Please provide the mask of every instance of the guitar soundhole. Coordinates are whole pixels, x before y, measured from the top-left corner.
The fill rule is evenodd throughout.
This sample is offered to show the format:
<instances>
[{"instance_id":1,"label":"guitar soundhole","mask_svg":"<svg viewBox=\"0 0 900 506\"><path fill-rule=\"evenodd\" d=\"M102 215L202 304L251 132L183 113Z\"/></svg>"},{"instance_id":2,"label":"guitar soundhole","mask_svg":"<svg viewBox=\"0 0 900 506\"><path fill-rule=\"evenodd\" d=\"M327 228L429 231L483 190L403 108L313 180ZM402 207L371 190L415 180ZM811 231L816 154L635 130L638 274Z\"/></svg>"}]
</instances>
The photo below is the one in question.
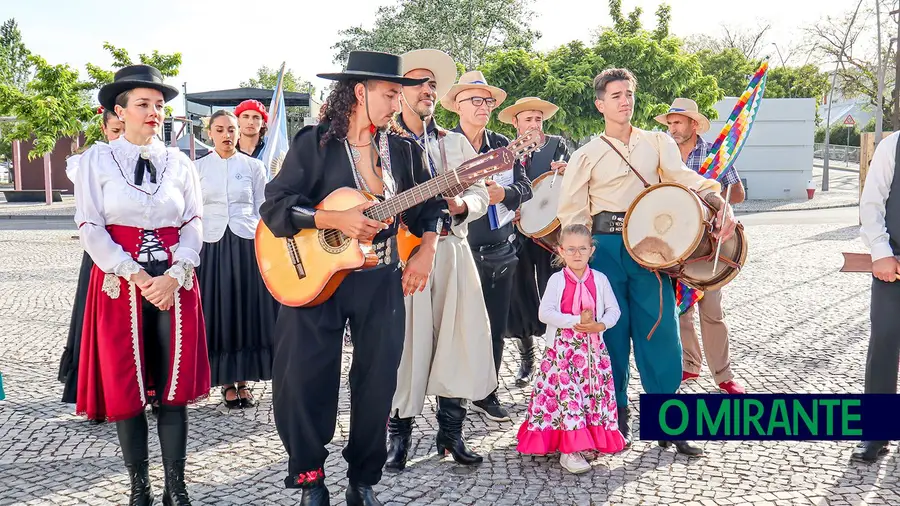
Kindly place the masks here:
<instances>
[{"instance_id":1,"label":"guitar soundhole","mask_svg":"<svg viewBox=\"0 0 900 506\"><path fill-rule=\"evenodd\" d=\"M320 230L318 235L320 243L323 249L330 253L339 253L345 250L350 245L350 238L345 235L340 231L331 229L332 230Z\"/></svg>"}]
</instances>

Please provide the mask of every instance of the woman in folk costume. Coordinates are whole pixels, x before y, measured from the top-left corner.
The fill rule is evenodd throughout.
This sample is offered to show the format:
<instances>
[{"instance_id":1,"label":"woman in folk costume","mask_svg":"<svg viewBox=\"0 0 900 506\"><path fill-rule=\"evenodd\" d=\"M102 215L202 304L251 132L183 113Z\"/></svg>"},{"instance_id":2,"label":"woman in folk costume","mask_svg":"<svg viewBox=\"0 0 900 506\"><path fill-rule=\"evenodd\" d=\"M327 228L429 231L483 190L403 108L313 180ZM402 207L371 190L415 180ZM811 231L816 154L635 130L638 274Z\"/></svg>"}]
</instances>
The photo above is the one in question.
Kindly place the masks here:
<instances>
[{"instance_id":1,"label":"woman in folk costume","mask_svg":"<svg viewBox=\"0 0 900 506\"><path fill-rule=\"evenodd\" d=\"M186 406L209 395L210 375L202 310L194 269L200 264L202 199L198 174L192 162L176 148L168 148L155 137L164 118L164 104L178 95L177 89L163 83L160 71L148 65L133 65L117 71L114 81L100 89L99 100L106 109L114 110L125 123L125 135L107 145L97 143L82 156L76 178L76 216L82 244L95 263L89 283L78 378L77 411L91 419L114 420L131 484L130 506L153 504L148 472L148 423L144 413L150 387L156 390L160 399L158 431L165 474L164 505L190 505L184 479L188 423Z\"/></svg>"},{"instance_id":2,"label":"woman in folk costume","mask_svg":"<svg viewBox=\"0 0 900 506\"><path fill-rule=\"evenodd\" d=\"M204 244L201 253L201 267L197 269L207 333L212 385L221 385L224 404L228 409L255 407L256 402L247 386L248 381L272 380L272 360L273 334L278 305L265 286L257 264L254 242L255 232L260 219L259 209L264 199L266 173L263 163L236 150L239 130L237 117L229 111L221 110L211 115L208 130L215 147L214 151L196 162L203 196Z\"/></svg>"},{"instance_id":3,"label":"woman in folk costume","mask_svg":"<svg viewBox=\"0 0 900 506\"><path fill-rule=\"evenodd\" d=\"M66 346L60 361L58 380L64 385L62 398L62 402L75 405L76 401L78 370L78 362L81 346L81 341L88 285L94 264L86 250L83 255L76 288L76 293L70 321L70 326ZM101 130L104 137L110 142L116 140L124 131L124 123L118 119L114 110L106 109L101 106L98 112L101 116ZM75 184L82 153L77 153L67 158L66 175ZM90 423L95 424L104 422L103 420L91 419Z\"/></svg>"},{"instance_id":4,"label":"woman in folk costume","mask_svg":"<svg viewBox=\"0 0 900 506\"><path fill-rule=\"evenodd\" d=\"M488 211L489 197L485 183L476 183L457 195L445 195L449 212L440 220L437 244L428 244L424 239L420 250L409 259L407 269L416 270L424 263L435 265L423 291L405 297L406 321L404 344L388 426L389 444L386 469L396 471L405 469L414 418L422 412L426 395L437 396L437 448L439 454L450 453L456 462L468 465L480 463L484 459L468 449L463 438L462 427L467 411L465 400L481 399L493 392L497 384L493 359L490 329L479 276L467 238L469 223L482 217ZM453 170L477 155L464 135L439 128L434 119L435 104L456 81L456 65L448 54L432 49L421 49L401 55L404 77L415 79L428 78L424 83L404 87L401 99L402 111L395 126L398 133L422 146L423 163L434 176Z\"/></svg>"},{"instance_id":5,"label":"woman in folk costume","mask_svg":"<svg viewBox=\"0 0 900 506\"><path fill-rule=\"evenodd\" d=\"M624 449L625 441L618 429L616 401L610 358L603 340L603 331L616 325L621 313L607 276L590 268L588 262L594 251L590 232L583 224L566 226L560 236L559 256L564 260L565 268L551 276L540 304L539 317L547 326L546 342L549 346L537 372L525 420L519 429L517 450L524 454L545 455L560 451L560 466L573 473L587 472L591 467L581 452L615 453Z\"/></svg>"}]
</instances>

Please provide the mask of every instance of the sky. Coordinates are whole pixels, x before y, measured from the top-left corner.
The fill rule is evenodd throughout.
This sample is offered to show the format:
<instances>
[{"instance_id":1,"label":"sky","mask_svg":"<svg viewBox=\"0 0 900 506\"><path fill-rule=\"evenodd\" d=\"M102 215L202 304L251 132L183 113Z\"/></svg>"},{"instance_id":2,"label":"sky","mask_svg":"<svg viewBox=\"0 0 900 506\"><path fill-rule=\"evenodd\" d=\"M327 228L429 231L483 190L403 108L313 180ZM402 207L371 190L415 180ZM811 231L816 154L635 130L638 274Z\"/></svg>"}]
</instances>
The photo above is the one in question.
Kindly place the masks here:
<instances>
[{"instance_id":1,"label":"sky","mask_svg":"<svg viewBox=\"0 0 900 506\"><path fill-rule=\"evenodd\" d=\"M157 50L163 53L181 52L183 57L180 75L166 81L180 89L185 82L189 93L234 88L254 75L260 66L279 67L283 61L298 76L312 81L319 90L329 83L314 77L316 73L339 71L341 66L332 62L332 46L338 39L337 30L356 25L370 27L377 8L396 0L269 0L254 2L243 0L183 0L179 2L112 2L104 0L3 0L2 19L15 18L28 48L52 64L67 63L85 75L85 64L89 62L109 68L112 60L102 47L105 41L128 50L136 61L139 53ZM789 48L801 42L803 37L801 27L812 24L826 15L836 15L853 7L849 0L818 0L810 2L775 0L753 0L753 11L743 15L710 0L668 0L672 8L671 33L684 37L693 34L721 35L723 25L750 28L772 24L768 40L775 43L788 63L803 63L805 55L789 54ZM534 0L532 26L543 34L536 49L548 50L576 39L589 41L597 27L611 25L606 0ZM661 0L623 0L623 10L627 13L637 6L643 7L645 28L655 26L654 12ZM171 103L176 114L183 114L183 102L181 96ZM781 63L775 47L769 45L773 66Z\"/></svg>"}]
</instances>

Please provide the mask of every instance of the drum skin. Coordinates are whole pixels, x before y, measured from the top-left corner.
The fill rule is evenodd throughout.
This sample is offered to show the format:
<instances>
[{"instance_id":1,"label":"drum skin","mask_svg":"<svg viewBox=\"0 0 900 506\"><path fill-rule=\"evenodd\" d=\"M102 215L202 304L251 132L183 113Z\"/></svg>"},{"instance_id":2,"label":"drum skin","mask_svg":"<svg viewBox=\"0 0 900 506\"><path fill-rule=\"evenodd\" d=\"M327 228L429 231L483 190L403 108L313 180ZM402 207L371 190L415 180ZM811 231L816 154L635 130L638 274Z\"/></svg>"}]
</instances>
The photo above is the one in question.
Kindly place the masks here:
<instances>
[{"instance_id":1,"label":"drum skin","mask_svg":"<svg viewBox=\"0 0 900 506\"><path fill-rule=\"evenodd\" d=\"M556 172L550 171L539 176L532 181L533 197L520 206L520 220L516 223L516 227L523 235L536 241L555 252L560 231L560 223L557 217L557 213L562 187L562 177L557 175L555 182L553 177Z\"/></svg>"}]
</instances>

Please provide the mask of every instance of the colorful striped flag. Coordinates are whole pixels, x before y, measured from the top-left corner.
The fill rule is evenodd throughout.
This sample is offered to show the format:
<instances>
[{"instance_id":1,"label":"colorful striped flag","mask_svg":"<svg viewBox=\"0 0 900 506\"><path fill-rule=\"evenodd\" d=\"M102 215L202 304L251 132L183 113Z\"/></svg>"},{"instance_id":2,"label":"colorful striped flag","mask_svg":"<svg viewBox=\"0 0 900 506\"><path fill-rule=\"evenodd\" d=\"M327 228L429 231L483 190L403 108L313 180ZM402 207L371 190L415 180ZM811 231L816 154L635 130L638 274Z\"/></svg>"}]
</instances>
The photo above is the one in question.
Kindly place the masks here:
<instances>
[{"instance_id":1,"label":"colorful striped flag","mask_svg":"<svg viewBox=\"0 0 900 506\"><path fill-rule=\"evenodd\" d=\"M285 63L283 63L280 70L269 108L269 116L267 125L266 142L260 157L266 167L268 179L271 180L278 172L288 151L289 141L286 117L287 113L285 106L283 88L283 79L285 71Z\"/></svg>"},{"instance_id":2,"label":"colorful striped flag","mask_svg":"<svg viewBox=\"0 0 900 506\"><path fill-rule=\"evenodd\" d=\"M763 97L767 77L768 65L768 58L766 58L751 79L749 85L738 100L729 117L709 151L708 155L698 172L706 178L719 180L730 168L739 154L749 134ZM681 315L702 297L702 292L692 288L679 281L676 288L676 304Z\"/></svg>"}]
</instances>

